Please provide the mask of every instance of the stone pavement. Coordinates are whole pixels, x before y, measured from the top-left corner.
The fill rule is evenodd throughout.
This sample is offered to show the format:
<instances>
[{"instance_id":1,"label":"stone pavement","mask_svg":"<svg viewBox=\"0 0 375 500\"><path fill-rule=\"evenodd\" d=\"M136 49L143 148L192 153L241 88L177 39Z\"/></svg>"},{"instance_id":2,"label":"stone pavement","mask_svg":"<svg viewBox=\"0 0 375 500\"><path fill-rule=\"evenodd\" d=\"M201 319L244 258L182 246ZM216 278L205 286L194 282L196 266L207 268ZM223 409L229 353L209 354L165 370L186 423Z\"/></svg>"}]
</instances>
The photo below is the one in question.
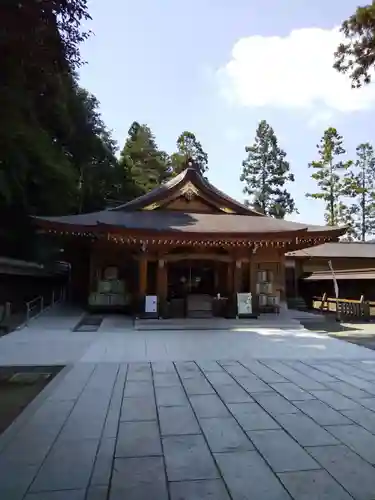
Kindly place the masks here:
<instances>
[{"instance_id":1,"label":"stone pavement","mask_svg":"<svg viewBox=\"0 0 375 500\"><path fill-rule=\"evenodd\" d=\"M79 362L99 363L104 362L117 363L147 361L167 361L221 359L299 359L331 359L335 358L348 359L375 359L375 352L362 347L332 338L327 334L310 332L302 327L285 327L281 323L271 328L254 322L249 326L240 321L237 328L228 331L211 329L202 330L136 331L130 319L120 315L106 315L98 332L81 332L73 331L84 311L62 307L50 310L34 320L26 327L0 338L0 366L29 365L63 365Z\"/></svg>"},{"instance_id":2,"label":"stone pavement","mask_svg":"<svg viewBox=\"0 0 375 500\"><path fill-rule=\"evenodd\" d=\"M0 500L230 500L285 500L322 500L375 500L375 360L250 360L227 361L190 361L141 363L79 363L64 369L0 440Z\"/></svg>"}]
</instances>

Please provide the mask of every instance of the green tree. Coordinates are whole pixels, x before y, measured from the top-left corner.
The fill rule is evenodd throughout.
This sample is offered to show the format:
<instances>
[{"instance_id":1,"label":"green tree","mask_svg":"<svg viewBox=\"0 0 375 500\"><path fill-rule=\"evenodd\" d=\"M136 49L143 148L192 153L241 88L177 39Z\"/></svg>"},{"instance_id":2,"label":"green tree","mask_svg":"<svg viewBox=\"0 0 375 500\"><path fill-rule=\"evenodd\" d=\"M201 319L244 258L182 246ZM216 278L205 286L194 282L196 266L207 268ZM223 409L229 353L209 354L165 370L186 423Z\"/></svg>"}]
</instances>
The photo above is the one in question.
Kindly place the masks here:
<instances>
[{"instance_id":1,"label":"green tree","mask_svg":"<svg viewBox=\"0 0 375 500\"><path fill-rule=\"evenodd\" d=\"M185 130L178 138L176 143L177 147L177 152L171 155L171 161L174 175L178 174L186 168L187 162L191 159L202 175L208 170L208 156L201 144L193 133Z\"/></svg>"},{"instance_id":2,"label":"green tree","mask_svg":"<svg viewBox=\"0 0 375 500\"><path fill-rule=\"evenodd\" d=\"M134 179L135 184L139 194L145 193L165 182L171 175L171 169L169 156L165 152L158 149L155 138L150 129L147 125L141 125L137 122L133 122L129 130L128 135L120 159L120 165L122 165L123 169L130 172L130 177Z\"/></svg>"},{"instance_id":3,"label":"green tree","mask_svg":"<svg viewBox=\"0 0 375 500\"><path fill-rule=\"evenodd\" d=\"M294 182L294 176L290 171L290 167L289 163L286 159L286 154L279 146L277 138L273 129L264 119L259 124L256 133L254 145L245 148L248 157L242 163L243 168L240 180L246 184L242 192L251 197L251 204L264 214L278 218L284 218L286 214L296 212L295 202L285 186L286 182Z\"/></svg>"},{"instance_id":4,"label":"green tree","mask_svg":"<svg viewBox=\"0 0 375 500\"><path fill-rule=\"evenodd\" d=\"M352 219L350 211L344 202L345 196L350 195L350 193L344 176L352 162L341 160L341 156L345 154L346 152L343 146L343 137L338 133L336 129L331 127L325 131L321 140L317 147L319 156L319 160L311 162L308 166L315 171L310 177L316 181L319 191L311 194L307 192L306 196L315 199L322 200L325 204L325 220L328 225L335 226L344 223L350 223Z\"/></svg>"},{"instance_id":5,"label":"green tree","mask_svg":"<svg viewBox=\"0 0 375 500\"><path fill-rule=\"evenodd\" d=\"M347 177L347 189L351 197L355 199L350 208L353 215L353 236L357 239L365 241L367 236L375 234L375 154L373 146L368 143L362 143L357 148L357 159L353 166L353 169Z\"/></svg>"},{"instance_id":6,"label":"green tree","mask_svg":"<svg viewBox=\"0 0 375 500\"><path fill-rule=\"evenodd\" d=\"M31 241L28 215L58 215L105 206L105 199L111 188L112 174L118 171L118 163L114 155L115 146L99 115L98 104L95 98L79 87L75 71L82 65L78 46L89 35L81 30L80 23L89 17L85 0L18 0L4 0L0 7L0 52L2 56L0 87L0 241L2 252L25 258Z\"/></svg>"},{"instance_id":7,"label":"green tree","mask_svg":"<svg viewBox=\"0 0 375 500\"><path fill-rule=\"evenodd\" d=\"M370 4L356 9L355 13L342 23L341 30L345 37L346 42L340 44L335 53L335 61L334 66L339 72L348 73L354 87L360 87L363 83L368 84L371 80L371 74L375 64L375 0Z\"/></svg>"}]
</instances>

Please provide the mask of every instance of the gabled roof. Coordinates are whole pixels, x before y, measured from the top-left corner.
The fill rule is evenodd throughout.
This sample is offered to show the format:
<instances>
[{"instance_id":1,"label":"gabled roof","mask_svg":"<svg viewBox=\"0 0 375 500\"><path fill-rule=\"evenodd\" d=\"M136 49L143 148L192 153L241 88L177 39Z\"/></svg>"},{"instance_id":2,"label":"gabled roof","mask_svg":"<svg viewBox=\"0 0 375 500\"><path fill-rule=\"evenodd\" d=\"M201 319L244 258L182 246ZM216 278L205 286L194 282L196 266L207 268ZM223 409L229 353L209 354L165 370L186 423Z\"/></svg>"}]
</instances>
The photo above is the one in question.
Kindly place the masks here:
<instances>
[{"instance_id":1,"label":"gabled roof","mask_svg":"<svg viewBox=\"0 0 375 500\"><path fill-rule=\"evenodd\" d=\"M110 209L104 211L85 214L56 217L37 218L48 222L68 226L73 225L90 228L105 226L131 230L146 230L153 233L162 232L174 232L199 233L203 234L212 233L224 234L275 233L293 232L291 233L308 232L309 236L314 234L329 233L333 236L342 234L343 229L324 226L309 226L305 224L287 221L264 216L240 215L231 214L189 213L178 211L159 210L151 211L121 211Z\"/></svg>"},{"instance_id":2,"label":"gabled roof","mask_svg":"<svg viewBox=\"0 0 375 500\"><path fill-rule=\"evenodd\" d=\"M286 254L287 257L300 258L360 258L375 258L375 247L374 243L350 242L329 242L314 247L293 251Z\"/></svg>"},{"instance_id":3,"label":"gabled roof","mask_svg":"<svg viewBox=\"0 0 375 500\"><path fill-rule=\"evenodd\" d=\"M227 208L231 212L238 214L258 216L265 216L254 210L249 208L230 197L218 189L202 176L196 168L189 167L165 183L142 196L113 209L115 211L135 211L144 209L154 204L158 204L175 193L178 193L183 186L188 184L189 182L204 195L213 200L216 204L221 205L223 213Z\"/></svg>"}]
</instances>

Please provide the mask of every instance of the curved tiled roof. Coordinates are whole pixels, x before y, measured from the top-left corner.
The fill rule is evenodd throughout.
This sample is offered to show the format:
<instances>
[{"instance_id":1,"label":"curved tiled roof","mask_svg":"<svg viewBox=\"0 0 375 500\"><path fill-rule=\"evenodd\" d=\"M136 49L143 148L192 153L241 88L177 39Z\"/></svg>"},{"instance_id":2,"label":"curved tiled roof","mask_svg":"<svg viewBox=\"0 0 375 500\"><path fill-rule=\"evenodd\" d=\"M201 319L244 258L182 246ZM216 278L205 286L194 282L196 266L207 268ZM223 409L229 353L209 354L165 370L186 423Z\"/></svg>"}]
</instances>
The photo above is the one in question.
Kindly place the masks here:
<instances>
[{"instance_id":1,"label":"curved tiled roof","mask_svg":"<svg viewBox=\"0 0 375 500\"><path fill-rule=\"evenodd\" d=\"M264 217L264 215L240 203L227 195L214 186L195 169L190 167L186 169L179 174L160 186L145 194L131 201L111 209L114 211L132 211L141 209L146 206L163 199L179 189L184 184L189 181L200 189L205 193L224 203L236 212L240 214L258 216Z\"/></svg>"},{"instance_id":2,"label":"curved tiled roof","mask_svg":"<svg viewBox=\"0 0 375 500\"><path fill-rule=\"evenodd\" d=\"M132 230L146 230L152 232L170 232L234 234L295 232L322 233L327 231L342 233L343 229L324 226L309 226L305 224L288 221L265 216L261 217L256 216L228 214L194 213L189 213L178 211L159 210L155 211L123 211L106 210L98 212L58 217L37 218L48 222L67 225L84 226L88 228L103 225Z\"/></svg>"}]
</instances>

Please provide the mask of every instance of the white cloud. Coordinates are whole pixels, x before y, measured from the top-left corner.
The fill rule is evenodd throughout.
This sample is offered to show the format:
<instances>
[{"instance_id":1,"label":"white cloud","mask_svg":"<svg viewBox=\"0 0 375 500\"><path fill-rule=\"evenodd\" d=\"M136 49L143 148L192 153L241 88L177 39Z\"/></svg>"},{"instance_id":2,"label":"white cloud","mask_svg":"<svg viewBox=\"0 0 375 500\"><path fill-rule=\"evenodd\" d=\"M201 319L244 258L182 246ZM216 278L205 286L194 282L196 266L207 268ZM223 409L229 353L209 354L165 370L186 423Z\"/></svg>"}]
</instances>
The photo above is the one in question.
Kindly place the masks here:
<instances>
[{"instance_id":1,"label":"white cloud","mask_svg":"<svg viewBox=\"0 0 375 500\"><path fill-rule=\"evenodd\" d=\"M325 117L332 111L348 112L370 108L375 104L375 86L371 84L360 89L352 89L349 78L333 69L333 55L342 37L337 28L330 30L315 28L305 28L293 31L287 37L277 37L251 36L238 40L233 48L230 61L218 71L222 94L232 102L247 107L273 107L311 110Z\"/></svg>"}]
</instances>

